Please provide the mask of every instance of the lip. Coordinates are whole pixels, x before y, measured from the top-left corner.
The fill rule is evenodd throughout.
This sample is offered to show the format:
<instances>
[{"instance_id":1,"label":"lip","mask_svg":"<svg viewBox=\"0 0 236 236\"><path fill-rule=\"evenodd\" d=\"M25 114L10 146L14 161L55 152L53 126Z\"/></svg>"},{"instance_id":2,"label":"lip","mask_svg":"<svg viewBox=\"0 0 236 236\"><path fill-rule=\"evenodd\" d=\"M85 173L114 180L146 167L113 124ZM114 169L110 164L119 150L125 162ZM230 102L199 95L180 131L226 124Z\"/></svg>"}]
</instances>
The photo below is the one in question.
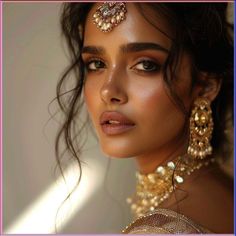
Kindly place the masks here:
<instances>
[{"instance_id":1,"label":"lip","mask_svg":"<svg viewBox=\"0 0 236 236\"><path fill-rule=\"evenodd\" d=\"M121 113L116 111L106 111L102 113L100 117L100 124L103 132L108 135L115 135L123 133L128 131L129 130L134 128L135 127L135 123L127 117Z\"/></svg>"}]
</instances>

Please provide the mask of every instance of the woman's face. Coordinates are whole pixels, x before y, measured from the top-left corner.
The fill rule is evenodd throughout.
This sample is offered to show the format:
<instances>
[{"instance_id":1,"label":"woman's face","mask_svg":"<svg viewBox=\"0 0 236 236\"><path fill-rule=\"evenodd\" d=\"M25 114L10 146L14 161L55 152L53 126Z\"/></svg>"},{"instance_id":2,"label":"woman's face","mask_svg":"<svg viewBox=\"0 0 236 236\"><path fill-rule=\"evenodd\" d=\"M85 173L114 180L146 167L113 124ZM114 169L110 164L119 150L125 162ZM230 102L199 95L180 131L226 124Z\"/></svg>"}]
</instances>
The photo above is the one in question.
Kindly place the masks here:
<instances>
[{"instance_id":1,"label":"woman's face","mask_svg":"<svg viewBox=\"0 0 236 236\"><path fill-rule=\"evenodd\" d=\"M105 154L115 157L126 157L152 155L157 155L161 153L171 153L176 147L184 130L185 116L173 103L168 95L163 78L162 68L167 58L171 45L171 40L145 20L141 14L133 3L127 3L127 8L126 19L110 32L106 33L101 32L92 21L92 16L99 5L97 4L93 7L88 16L85 27L84 44L82 56L87 68L84 92L86 104L92 121L98 136L102 150ZM187 55L181 57L180 63L178 67L178 81L175 88L188 110L192 101L192 97L189 97L190 83L190 65ZM160 29L168 34L170 33L168 26L161 17L153 15L156 19L157 25ZM153 14L151 10L147 8L149 12L149 17Z\"/></svg>"}]
</instances>

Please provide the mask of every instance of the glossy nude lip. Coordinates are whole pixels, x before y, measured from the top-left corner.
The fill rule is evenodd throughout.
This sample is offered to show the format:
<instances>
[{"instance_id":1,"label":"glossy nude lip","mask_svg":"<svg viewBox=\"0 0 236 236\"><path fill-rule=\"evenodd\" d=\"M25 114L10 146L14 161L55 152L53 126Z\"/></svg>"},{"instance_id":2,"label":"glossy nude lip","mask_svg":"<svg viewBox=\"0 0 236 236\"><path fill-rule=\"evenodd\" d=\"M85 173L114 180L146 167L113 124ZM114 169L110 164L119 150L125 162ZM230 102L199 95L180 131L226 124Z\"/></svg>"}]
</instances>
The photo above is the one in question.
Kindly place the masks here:
<instances>
[{"instance_id":1,"label":"glossy nude lip","mask_svg":"<svg viewBox=\"0 0 236 236\"><path fill-rule=\"evenodd\" d=\"M123 133L135 127L135 126L134 122L129 119L124 115L119 112L113 111L106 111L105 113L104 111L100 117L100 124L103 132L108 135L114 135Z\"/></svg>"}]
</instances>

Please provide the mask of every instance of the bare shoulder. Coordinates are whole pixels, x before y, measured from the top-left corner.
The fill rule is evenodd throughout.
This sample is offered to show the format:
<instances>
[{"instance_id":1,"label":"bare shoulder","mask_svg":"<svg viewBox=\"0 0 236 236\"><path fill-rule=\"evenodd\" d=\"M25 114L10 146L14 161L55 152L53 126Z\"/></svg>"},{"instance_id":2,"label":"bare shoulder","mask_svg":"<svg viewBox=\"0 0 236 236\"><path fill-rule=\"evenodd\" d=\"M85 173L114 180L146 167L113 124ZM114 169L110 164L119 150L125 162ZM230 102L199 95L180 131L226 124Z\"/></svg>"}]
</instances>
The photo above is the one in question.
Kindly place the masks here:
<instances>
[{"instance_id":1,"label":"bare shoulder","mask_svg":"<svg viewBox=\"0 0 236 236\"><path fill-rule=\"evenodd\" d=\"M214 165L207 168L200 170L196 175L191 178L182 186L177 190L175 196L174 196L178 203L173 205L173 210L178 210L178 212L188 217L200 225L215 233L233 233L234 223L234 208L233 204L234 200L233 195L233 179L227 175L220 169L218 165Z\"/></svg>"},{"instance_id":2,"label":"bare shoulder","mask_svg":"<svg viewBox=\"0 0 236 236\"><path fill-rule=\"evenodd\" d=\"M199 172L197 176L189 181L188 185L189 185L187 192L189 191L188 196L182 203L183 203L181 208L184 214L196 221L201 225L216 233L233 233L234 220L233 219L234 215L233 210L234 210L233 201L233 180L228 176L216 165L210 167Z\"/></svg>"}]
</instances>

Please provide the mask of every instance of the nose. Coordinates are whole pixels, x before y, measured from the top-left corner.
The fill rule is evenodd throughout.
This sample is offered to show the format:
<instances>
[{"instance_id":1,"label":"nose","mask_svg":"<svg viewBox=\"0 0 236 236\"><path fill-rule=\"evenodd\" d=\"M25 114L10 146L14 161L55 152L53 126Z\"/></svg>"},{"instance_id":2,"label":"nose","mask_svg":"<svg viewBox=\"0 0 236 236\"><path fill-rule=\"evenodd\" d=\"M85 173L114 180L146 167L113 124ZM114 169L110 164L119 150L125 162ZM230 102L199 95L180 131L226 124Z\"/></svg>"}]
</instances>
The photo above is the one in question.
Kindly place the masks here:
<instances>
[{"instance_id":1,"label":"nose","mask_svg":"<svg viewBox=\"0 0 236 236\"><path fill-rule=\"evenodd\" d=\"M125 103L128 101L127 90L126 92L127 89L123 80L125 78L122 78L122 73L120 73L117 71L118 72L113 72L105 79L100 91L100 95L102 100L107 104L110 105L114 104L118 104L120 105Z\"/></svg>"}]
</instances>

